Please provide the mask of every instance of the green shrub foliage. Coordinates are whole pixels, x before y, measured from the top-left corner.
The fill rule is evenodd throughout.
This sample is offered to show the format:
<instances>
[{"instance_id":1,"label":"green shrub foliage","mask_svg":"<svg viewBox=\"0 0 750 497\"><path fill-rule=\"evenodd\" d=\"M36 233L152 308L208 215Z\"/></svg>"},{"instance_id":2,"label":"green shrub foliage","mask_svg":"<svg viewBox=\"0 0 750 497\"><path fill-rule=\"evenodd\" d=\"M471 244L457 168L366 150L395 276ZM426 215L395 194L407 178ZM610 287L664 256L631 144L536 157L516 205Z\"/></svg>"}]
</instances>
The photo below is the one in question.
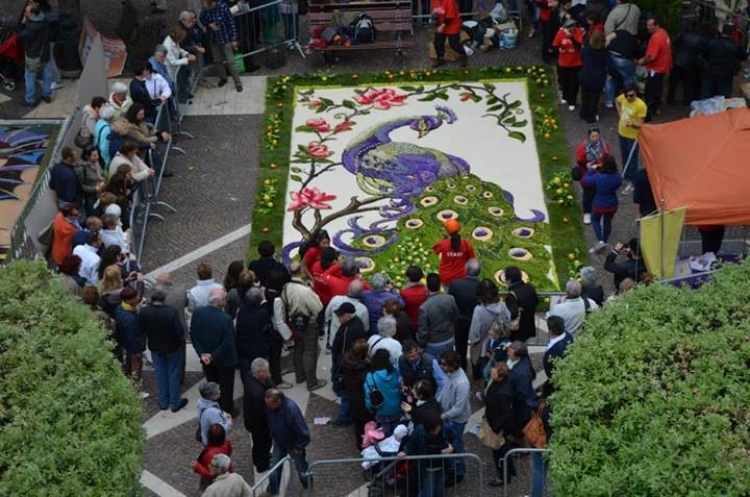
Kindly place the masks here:
<instances>
[{"instance_id":1,"label":"green shrub foliage","mask_svg":"<svg viewBox=\"0 0 750 497\"><path fill-rule=\"evenodd\" d=\"M590 317L585 330L555 371L556 392L551 400L554 435L551 442L551 469L556 495L575 496L747 496L750 486L750 262L726 269L712 282L695 291L659 285L637 290Z\"/></svg>"},{"instance_id":2,"label":"green shrub foliage","mask_svg":"<svg viewBox=\"0 0 750 497\"><path fill-rule=\"evenodd\" d=\"M18 262L0 269L0 419L0 496L132 496L141 494L138 479L142 469L142 451L145 437L140 422L141 402L136 391L122 375L112 354L103 329L87 309L73 300L42 263Z\"/></svg>"}]
</instances>

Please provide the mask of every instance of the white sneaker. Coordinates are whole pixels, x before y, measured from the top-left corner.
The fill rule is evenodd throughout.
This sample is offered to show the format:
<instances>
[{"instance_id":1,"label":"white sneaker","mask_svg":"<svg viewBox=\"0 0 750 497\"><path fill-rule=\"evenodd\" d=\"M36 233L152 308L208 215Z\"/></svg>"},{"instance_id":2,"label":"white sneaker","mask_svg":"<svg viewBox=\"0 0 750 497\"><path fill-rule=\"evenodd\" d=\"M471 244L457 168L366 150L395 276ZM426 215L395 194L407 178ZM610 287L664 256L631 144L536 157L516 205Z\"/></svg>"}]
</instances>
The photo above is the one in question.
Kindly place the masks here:
<instances>
[{"instance_id":1,"label":"white sneaker","mask_svg":"<svg viewBox=\"0 0 750 497\"><path fill-rule=\"evenodd\" d=\"M583 218L583 223L587 225L590 225L591 223L591 214L589 213L584 213Z\"/></svg>"},{"instance_id":2,"label":"white sneaker","mask_svg":"<svg viewBox=\"0 0 750 497\"><path fill-rule=\"evenodd\" d=\"M604 106L608 109L614 109L614 107L615 107L613 103L605 102Z\"/></svg>"},{"instance_id":3,"label":"white sneaker","mask_svg":"<svg viewBox=\"0 0 750 497\"><path fill-rule=\"evenodd\" d=\"M633 187L632 183L628 183L621 191L621 195L627 195L632 194L634 188Z\"/></svg>"},{"instance_id":4,"label":"white sneaker","mask_svg":"<svg viewBox=\"0 0 750 497\"><path fill-rule=\"evenodd\" d=\"M150 397L150 394L146 392L141 392L140 394L140 398L142 399L146 399Z\"/></svg>"},{"instance_id":5,"label":"white sneaker","mask_svg":"<svg viewBox=\"0 0 750 497\"><path fill-rule=\"evenodd\" d=\"M568 104L567 100L563 99L560 100L560 101L562 105L566 105Z\"/></svg>"},{"instance_id":6,"label":"white sneaker","mask_svg":"<svg viewBox=\"0 0 750 497\"><path fill-rule=\"evenodd\" d=\"M54 91L60 89L64 87L64 83L57 83L53 82L51 85L51 91Z\"/></svg>"},{"instance_id":7,"label":"white sneaker","mask_svg":"<svg viewBox=\"0 0 750 497\"><path fill-rule=\"evenodd\" d=\"M575 105L569 105L568 108L569 111L575 111Z\"/></svg>"}]
</instances>

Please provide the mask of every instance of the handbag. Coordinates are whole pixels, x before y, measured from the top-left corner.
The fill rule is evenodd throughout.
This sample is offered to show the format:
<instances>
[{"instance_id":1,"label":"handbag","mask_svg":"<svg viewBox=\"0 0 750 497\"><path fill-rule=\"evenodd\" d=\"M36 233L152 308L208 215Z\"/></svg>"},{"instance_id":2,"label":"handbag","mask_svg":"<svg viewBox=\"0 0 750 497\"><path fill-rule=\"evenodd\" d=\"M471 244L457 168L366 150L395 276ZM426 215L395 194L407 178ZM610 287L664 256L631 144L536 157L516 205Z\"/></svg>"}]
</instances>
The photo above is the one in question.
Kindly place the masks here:
<instances>
[{"instance_id":1,"label":"handbag","mask_svg":"<svg viewBox=\"0 0 750 497\"><path fill-rule=\"evenodd\" d=\"M84 150L88 148L93 145L93 136L91 135L87 136L83 136L82 132L80 130L74 138L74 142L75 146L79 148Z\"/></svg>"},{"instance_id":2,"label":"handbag","mask_svg":"<svg viewBox=\"0 0 750 497\"><path fill-rule=\"evenodd\" d=\"M369 398L372 411L376 410L383 406L385 402L384 396L378 388L373 374L372 379L372 384L369 391Z\"/></svg>"},{"instance_id":3,"label":"handbag","mask_svg":"<svg viewBox=\"0 0 750 497\"><path fill-rule=\"evenodd\" d=\"M516 317L512 319L506 323L506 327L508 331L513 332L519 331L520 327L522 314L523 310L519 302L515 293L512 290L508 295L512 295L517 304L517 309L518 309Z\"/></svg>"},{"instance_id":4,"label":"handbag","mask_svg":"<svg viewBox=\"0 0 750 497\"><path fill-rule=\"evenodd\" d=\"M546 405L546 402L542 401L539 406L536 412L534 412L526 425L523 429L523 433L527 439L528 445L542 449L547 447L547 438L541 413Z\"/></svg>"},{"instance_id":5,"label":"handbag","mask_svg":"<svg viewBox=\"0 0 750 497\"><path fill-rule=\"evenodd\" d=\"M505 443L505 439L502 433L497 433L493 431L486 418L484 417L477 433L477 437L481 444L493 450L499 450Z\"/></svg>"}]
</instances>

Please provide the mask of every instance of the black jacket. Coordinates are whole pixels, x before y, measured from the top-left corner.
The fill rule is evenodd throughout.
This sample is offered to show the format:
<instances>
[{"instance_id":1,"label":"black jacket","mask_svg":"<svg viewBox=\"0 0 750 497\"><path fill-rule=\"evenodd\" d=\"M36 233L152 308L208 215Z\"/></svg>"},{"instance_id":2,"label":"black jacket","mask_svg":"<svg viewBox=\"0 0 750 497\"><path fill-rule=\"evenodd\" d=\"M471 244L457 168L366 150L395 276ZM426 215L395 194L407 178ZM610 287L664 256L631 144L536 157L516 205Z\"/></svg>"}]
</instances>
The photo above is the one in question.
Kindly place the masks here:
<instances>
[{"instance_id":1,"label":"black jacket","mask_svg":"<svg viewBox=\"0 0 750 497\"><path fill-rule=\"evenodd\" d=\"M351 353L347 353L343 358L340 366L343 373L343 385L347 395L349 406L349 417L354 420L366 422L372 419L372 413L367 409L364 395L364 384L365 378L369 370L369 363L366 361L361 361L352 357Z\"/></svg>"},{"instance_id":2,"label":"black jacket","mask_svg":"<svg viewBox=\"0 0 750 497\"><path fill-rule=\"evenodd\" d=\"M243 412L244 423L245 429L251 432L268 431L268 425L267 410L265 402L265 392L272 387L271 381L262 382L250 374L244 385Z\"/></svg>"},{"instance_id":3,"label":"black jacket","mask_svg":"<svg viewBox=\"0 0 750 497\"><path fill-rule=\"evenodd\" d=\"M75 171L75 166L67 164L63 162L59 162L52 167L49 182L50 189L54 190L59 200L71 203L81 203L84 196L83 191Z\"/></svg>"},{"instance_id":4,"label":"black jacket","mask_svg":"<svg viewBox=\"0 0 750 497\"><path fill-rule=\"evenodd\" d=\"M485 394L485 416L490 426L495 433L505 433L514 434L520 431L523 427L515 414L514 405L516 401L516 397L511 378L507 378L500 382L492 382Z\"/></svg>"},{"instance_id":5,"label":"black jacket","mask_svg":"<svg viewBox=\"0 0 750 497\"><path fill-rule=\"evenodd\" d=\"M618 251L612 250L607 256L605 260L604 269L614 275L614 281L615 291L619 293L619 287L621 282L626 278L632 278L636 283L639 281L641 274L647 271L645 261L639 258L635 259L628 259L621 263L617 263L616 259L618 255Z\"/></svg>"},{"instance_id":6,"label":"black jacket","mask_svg":"<svg viewBox=\"0 0 750 497\"><path fill-rule=\"evenodd\" d=\"M343 356L350 350L353 343L359 339L367 339L368 336L364 329L362 321L355 314L348 323L340 326L336 333L332 346L332 369L335 374L339 370Z\"/></svg>"},{"instance_id":7,"label":"black jacket","mask_svg":"<svg viewBox=\"0 0 750 497\"><path fill-rule=\"evenodd\" d=\"M272 270L278 270L284 273L284 283L288 283L291 279L287 268L281 263L277 261L272 257L268 257L266 258L260 258L250 262L249 267L255 274L256 278L262 286L267 286L267 279Z\"/></svg>"},{"instance_id":8,"label":"black jacket","mask_svg":"<svg viewBox=\"0 0 750 497\"><path fill-rule=\"evenodd\" d=\"M181 345L184 341L185 331L182 321L175 310L163 304L153 304L144 307L140 310L138 322L141 334L146 336L149 350L158 353L170 353L178 350Z\"/></svg>"},{"instance_id":9,"label":"black jacket","mask_svg":"<svg viewBox=\"0 0 750 497\"><path fill-rule=\"evenodd\" d=\"M29 19L25 24L21 24L18 35L24 46L26 56L30 58L40 58L40 63L45 64L50 60L49 25L46 17L42 14L38 14Z\"/></svg>"},{"instance_id":10,"label":"black jacket","mask_svg":"<svg viewBox=\"0 0 750 497\"><path fill-rule=\"evenodd\" d=\"M437 391L437 382L433 373L433 363L434 359L430 354L423 352L421 355L420 361L416 369L410 364L405 355L401 356L398 361L399 371L403 385L411 387L419 380L424 379L430 380L433 384L433 391Z\"/></svg>"},{"instance_id":11,"label":"black jacket","mask_svg":"<svg viewBox=\"0 0 750 497\"><path fill-rule=\"evenodd\" d=\"M454 280L450 283L447 293L453 296L459 309L458 322L470 323L473 315L474 309L478 303L477 298L477 289L479 285L479 280L477 277L467 276L466 278Z\"/></svg>"},{"instance_id":12,"label":"black jacket","mask_svg":"<svg viewBox=\"0 0 750 497\"><path fill-rule=\"evenodd\" d=\"M565 332L563 339L558 342L545 352L543 359L543 364L544 370L551 383L554 371L554 363L565 354L568 347L573 341L572 336Z\"/></svg>"},{"instance_id":13,"label":"black jacket","mask_svg":"<svg viewBox=\"0 0 750 497\"><path fill-rule=\"evenodd\" d=\"M535 312L539 299L536 290L532 285L523 282L519 282L510 285L508 289L509 295L505 302L513 319L517 316L519 305L523 310L519 331L511 335L511 339L524 341L532 337L536 337ZM515 298L511 293L515 294Z\"/></svg>"},{"instance_id":14,"label":"black jacket","mask_svg":"<svg viewBox=\"0 0 750 497\"><path fill-rule=\"evenodd\" d=\"M130 96L134 103L141 103L145 108L146 116L152 118L156 116L157 110L153 100L151 98L146 87L145 82L133 77L129 85L129 90Z\"/></svg>"},{"instance_id":15,"label":"black jacket","mask_svg":"<svg viewBox=\"0 0 750 497\"><path fill-rule=\"evenodd\" d=\"M727 80L731 80L741 67L741 62L747 59L747 54L744 49L740 47L729 38L723 36L710 40L703 51L703 55L707 62L705 73L709 78L715 81Z\"/></svg>"},{"instance_id":16,"label":"black jacket","mask_svg":"<svg viewBox=\"0 0 750 497\"><path fill-rule=\"evenodd\" d=\"M235 339L237 352L239 359L252 360L258 357L268 358L269 350L268 337L270 332L271 322L271 318L267 310L263 307L252 307L246 304L242 304L237 313Z\"/></svg>"},{"instance_id":17,"label":"black jacket","mask_svg":"<svg viewBox=\"0 0 750 497\"><path fill-rule=\"evenodd\" d=\"M423 423L423 418L425 414L428 410L435 410L442 415L442 409L440 404L435 398L431 398L420 405L414 404L411 413L411 419L415 427Z\"/></svg>"},{"instance_id":18,"label":"black jacket","mask_svg":"<svg viewBox=\"0 0 750 497\"><path fill-rule=\"evenodd\" d=\"M672 45L673 57L674 65L686 69L693 69L698 67L701 51L705 49L708 42L707 38L702 34L695 30L688 30L679 35L673 40Z\"/></svg>"}]
</instances>

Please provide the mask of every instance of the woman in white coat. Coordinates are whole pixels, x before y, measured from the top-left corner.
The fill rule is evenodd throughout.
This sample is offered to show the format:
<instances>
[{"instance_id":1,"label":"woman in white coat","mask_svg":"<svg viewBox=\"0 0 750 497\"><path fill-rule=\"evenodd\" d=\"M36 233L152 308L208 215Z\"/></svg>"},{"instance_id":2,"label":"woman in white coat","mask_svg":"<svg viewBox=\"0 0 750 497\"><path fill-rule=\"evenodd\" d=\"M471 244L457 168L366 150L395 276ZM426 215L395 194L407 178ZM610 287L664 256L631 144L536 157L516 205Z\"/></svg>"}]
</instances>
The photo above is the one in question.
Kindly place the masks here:
<instances>
[{"instance_id":1,"label":"woman in white coat","mask_svg":"<svg viewBox=\"0 0 750 497\"><path fill-rule=\"evenodd\" d=\"M164 47L167 49L166 58L166 66L171 79L177 86L177 94L179 103L185 103L188 99L192 97L189 86L189 71L187 78L178 78L178 74L183 66L187 68L188 64L195 61L196 57L180 47L180 43L184 40L187 34L185 30L179 26L174 26L168 30L168 34L163 43Z\"/></svg>"}]
</instances>

